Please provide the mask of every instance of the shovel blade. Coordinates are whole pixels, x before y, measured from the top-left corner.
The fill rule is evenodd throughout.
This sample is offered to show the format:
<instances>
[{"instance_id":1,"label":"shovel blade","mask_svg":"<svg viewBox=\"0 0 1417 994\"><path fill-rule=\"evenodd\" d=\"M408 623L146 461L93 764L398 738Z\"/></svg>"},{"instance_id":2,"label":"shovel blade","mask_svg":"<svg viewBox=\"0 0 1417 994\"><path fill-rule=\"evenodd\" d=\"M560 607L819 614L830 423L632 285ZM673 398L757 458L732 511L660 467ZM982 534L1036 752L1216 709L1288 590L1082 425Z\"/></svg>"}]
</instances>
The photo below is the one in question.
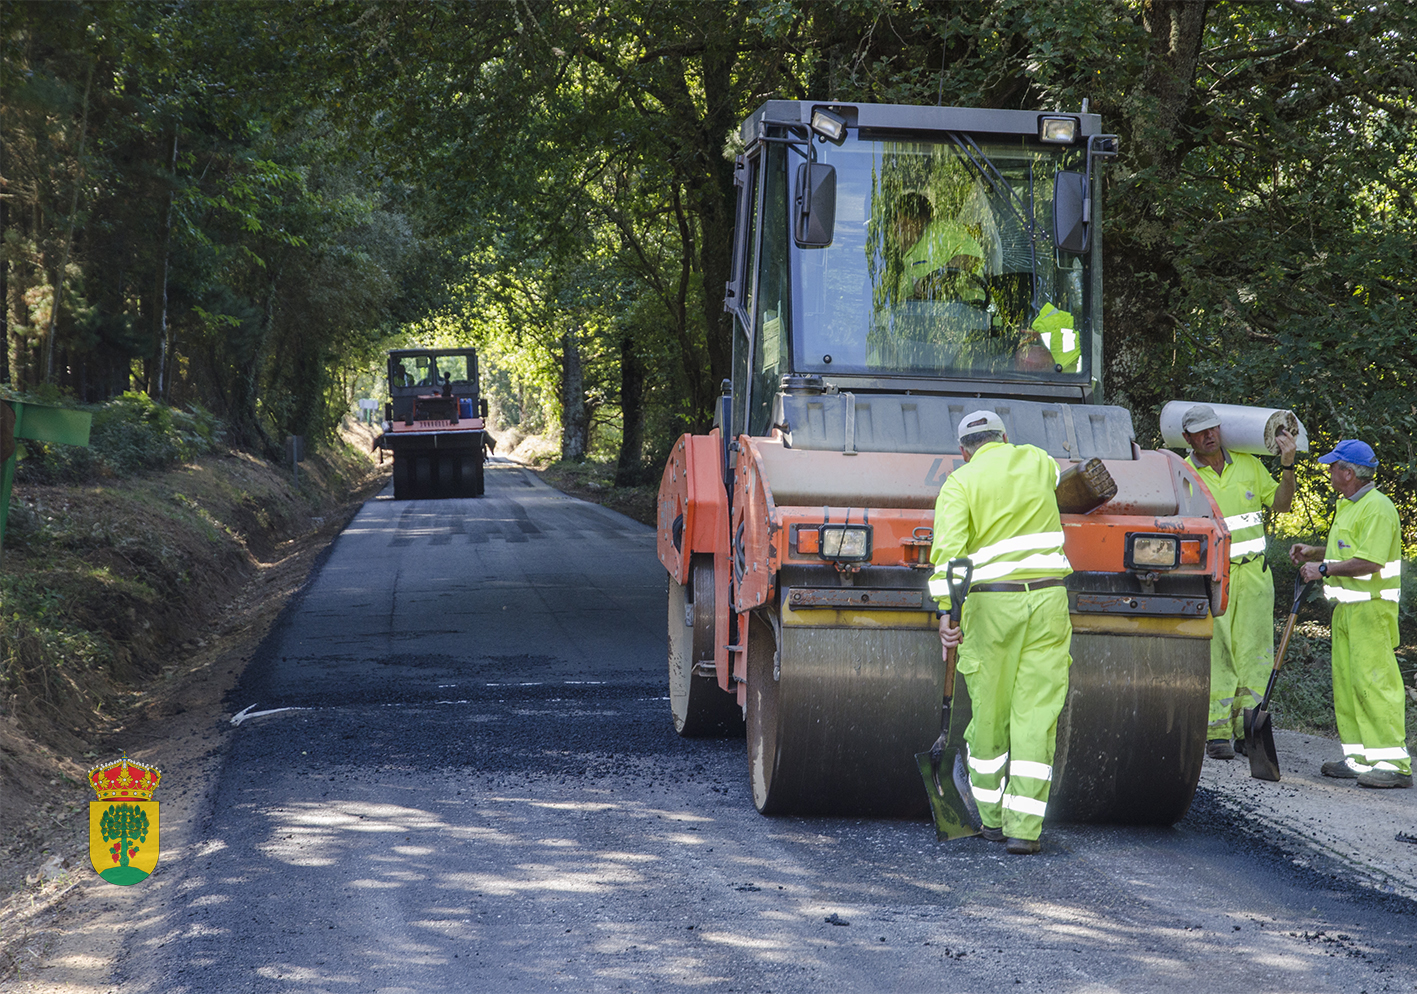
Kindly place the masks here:
<instances>
[{"instance_id":1,"label":"shovel blade","mask_svg":"<svg viewBox=\"0 0 1417 994\"><path fill-rule=\"evenodd\" d=\"M978 835L977 816L972 817L969 807L957 789L952 772L956 763L957 751L946 751L939 759L934 758L930 750L915 754L915 759L925 785L939 841L946 841Z\"/></svg>"},{"instance_id":2,"label":"shovel blade","mask_svg":"<svg viewBox=\"0 0 1417 994\"><path fill-rule=\"evenodd\" d=\"M1281 778L1270 715L1267 710L1246 708L1244 712L1245 743L1252 778L1275 782L1279 782Z\"/></svg>"}]
</instances>

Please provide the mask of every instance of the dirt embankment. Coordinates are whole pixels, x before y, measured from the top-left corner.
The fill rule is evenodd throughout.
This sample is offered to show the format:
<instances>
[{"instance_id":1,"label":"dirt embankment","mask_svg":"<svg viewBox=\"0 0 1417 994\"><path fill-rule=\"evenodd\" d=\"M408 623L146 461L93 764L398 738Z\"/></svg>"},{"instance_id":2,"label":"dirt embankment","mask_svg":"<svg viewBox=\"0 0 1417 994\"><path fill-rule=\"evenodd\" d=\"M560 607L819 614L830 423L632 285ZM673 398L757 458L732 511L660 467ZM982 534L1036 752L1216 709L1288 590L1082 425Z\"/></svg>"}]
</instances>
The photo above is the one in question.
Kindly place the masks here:
<instances>
[{"instance_id":1,"label":"dirt embankment","mask_svg":"<svg viewBox=\"0 0 1417 994\"><path fill-rule=\"evenodd\" d=\"M298 488L288 470L233 451L162 472L69 487L15 486L3 562L0 613L0 911L0 982L42 957L45 933L70 888L88 871L88 801L95 799L84 777L90 766L163 739L163 765L195 760L210 750L223 699L289 596L302 585L319 552L335 537L360 504L385 484L388 468L368 461L370 434L355 423L346 427L344 444L319 451L301 464ZM192 726L181 747L169 744L174 726Z\"/></svg>"}]
</instances>

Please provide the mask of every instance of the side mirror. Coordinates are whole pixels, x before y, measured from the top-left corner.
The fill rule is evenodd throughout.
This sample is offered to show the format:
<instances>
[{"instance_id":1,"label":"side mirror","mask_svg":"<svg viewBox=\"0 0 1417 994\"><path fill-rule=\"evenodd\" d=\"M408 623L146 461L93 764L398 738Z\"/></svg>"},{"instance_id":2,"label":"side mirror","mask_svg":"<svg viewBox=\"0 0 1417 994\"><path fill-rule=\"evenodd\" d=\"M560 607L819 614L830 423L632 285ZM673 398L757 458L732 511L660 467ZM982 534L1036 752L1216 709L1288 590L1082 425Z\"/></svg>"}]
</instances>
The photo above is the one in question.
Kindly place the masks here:
<instances>
[{"instance_id":1,"label":"side mirror","mask_svg":"<svg viewBox=\"0 0 1417 994\"><path fill-rule=\"evenodd\" d=\"M1055 177L1053 208L1054 212L1054 243L1057 248L1077 254L1084 253L1088 249L1090 226L1090 201L1087 195L1087 178L1084 173L1061 171Z\"/></svg>"},{"instance_id":2,"label":"side mirror","mask_svg":"<svg viewBox=\"0 0 1417 994\"><path fill-rule=\"evenodd\" d=\"M797 172L794 205L794 239L799 247L807 248L828 247L833 240L836 200L836 176L834 167L825 163L812 162L800 165Z\"/></svg>"}]
</instances>

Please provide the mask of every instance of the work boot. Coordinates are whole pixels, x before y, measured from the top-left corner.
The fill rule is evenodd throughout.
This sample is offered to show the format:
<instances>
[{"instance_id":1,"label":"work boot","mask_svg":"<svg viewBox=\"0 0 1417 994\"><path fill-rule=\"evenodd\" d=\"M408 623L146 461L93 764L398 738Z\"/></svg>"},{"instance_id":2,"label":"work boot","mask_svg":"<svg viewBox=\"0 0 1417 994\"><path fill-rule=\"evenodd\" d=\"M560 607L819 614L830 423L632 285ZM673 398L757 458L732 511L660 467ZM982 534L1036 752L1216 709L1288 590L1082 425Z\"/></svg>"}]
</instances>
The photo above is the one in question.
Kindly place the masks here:
<instances>
[{"instance_id":1,"label":"work boot","mask_svg":"<svg viewBox=\"0 0 1417 994\"><path fill-rule=\"evenodd\" d=\"M1039 840L1029 840L1017 838L1008 838L1006 842L1006 851L1011 854L1036 854L1040 852L1041 846Z\"/></svg>"},{"instance_id":2,"label":"work boot","mask_svg":"<svg viewBox=\"0 0 1417 994\"><path fill-rule=\"evenodd\" d=\"M1360 786L1376 788L1410 788L1413 784L1412 774L1404 774L1397 770L1377 769L1372 769L1357 776L1357 781Z\"/></svg>"},{"instance_id":3,"label":"work boot","mask_svg":"<svg viewBox=\"0 0 1417 994\"><path fill-rule=\"evenodd\" d=\"M1343 760L1326 761L1322 764L1321 771L1324 776L1343 779L1358 779L1361 773L1347 758Z\"/></svg>"},{"instance_id":4,"label":"work boot","mask_svg":"<svg viewBox=\"0 0 1417 994\"><path fill-rule=\"evenodd\" d=\"M1213 759L1228 760L1235 758L1235 751L1228 739L1213 739L1206 742L1206 756Z\"/></svg>"},{"instance_id":5,"label":"work boot","mask_svg":"<svg viewBox=\"0 0 1417 994\"><path fill-rule=\"evenodd\" d=\"M980 834L985 840L993 842L1003 842L1005 838L1001 827L982 826Z\"/></svg>"},{"instance_id":6,"label":"work boot","mask_svg":"<svg viewBox=\"0 0 1417 994\"><path fill-rule=\"evenodd\" d=\"M1235 753L1240 756L1247 756L1245 739L1241 738L1236 738L1234 741L1233 748Z\"/></svg>"}]
</instances>

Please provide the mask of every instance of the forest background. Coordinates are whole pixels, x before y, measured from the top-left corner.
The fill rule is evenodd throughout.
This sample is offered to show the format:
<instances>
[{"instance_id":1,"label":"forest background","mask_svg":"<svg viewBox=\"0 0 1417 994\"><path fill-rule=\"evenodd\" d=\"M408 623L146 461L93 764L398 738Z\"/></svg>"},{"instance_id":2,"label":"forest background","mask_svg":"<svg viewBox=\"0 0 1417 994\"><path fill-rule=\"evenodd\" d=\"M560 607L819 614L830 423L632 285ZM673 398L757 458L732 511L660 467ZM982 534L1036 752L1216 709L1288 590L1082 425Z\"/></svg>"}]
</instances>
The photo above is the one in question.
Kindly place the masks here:
<instances>
[{"instance_id":1,"label":"forest background","mask_svg":"<svg viewBox=\"0 0 1417 994\"><path fill-rule=\"evenodd\" d=\"M1320 0L1244 3L1149 0L769 0L693 3L658 0L83 2L1 2L0 223L3 227L1 391L40 400L174 406L218 422L233 445L275 457L285 434L328 437L356 398L375 392L383 349L406 344L475 344L500 425L559 438L561 457L613 460L619 484L652 482L678 433L706 428L719 382L730 373L729 322L721 307L731 239L736 124L762 100L777 97L1076 110L1085 98L1123 145L1105 178L1106 400L1131 408L1144 444L1154 444L1158 407L1176 396L1295 409L1319 451L1350 435L1371 440L1382 459L1380 483L1416 527L1417 215L1417 4ZM1328 478L1310 463L1300 479L1313 525L1322 532Z\"/></svg>"}]
</instances>

